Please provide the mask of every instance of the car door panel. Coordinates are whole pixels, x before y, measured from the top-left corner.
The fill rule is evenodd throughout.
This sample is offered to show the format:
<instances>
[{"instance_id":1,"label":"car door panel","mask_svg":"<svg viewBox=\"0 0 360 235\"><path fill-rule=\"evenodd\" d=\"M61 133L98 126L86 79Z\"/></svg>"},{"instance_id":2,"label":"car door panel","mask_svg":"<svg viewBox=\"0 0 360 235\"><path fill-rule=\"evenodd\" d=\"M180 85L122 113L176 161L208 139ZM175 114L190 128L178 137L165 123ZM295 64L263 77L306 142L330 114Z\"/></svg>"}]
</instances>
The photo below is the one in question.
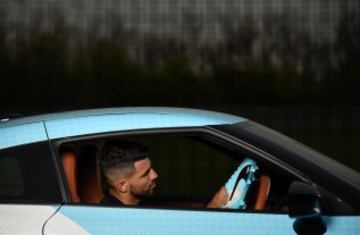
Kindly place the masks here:
<instances>
[{"instance_id":1,"label":"car door panel","mask_svg":"<svg viewBox=\"0 0 360 235\"><path fill-rule=\"evenodd\" d=\"M68 217L83 228L90 234L185 234L275 234L293 234L292 225L293 220L285 214L251 213L235 211L216 211L194 210L156 209L145 208L111 207L89 206L64 206L57 212ZM56 215L51 220L57 219Z\"/></svg>"},{"instance_id":2,"label":"car door panel","mask_svg":"<svg viewBox=\"0 0 360 235\"><path fill-rule=\"evenodd\" d=\"M58 212L48 221L44 227L44 234L49 235L65 235L70 234L83 235L87 235L91 234L69 217L65 216L62 212Z\"/></svg>"},{"instance_id":3,"label":"car door panel","mask_svg":"<svg viewBox=\"0 0 360 235\"><path fill-rule=\"evenodd\" d=\"M59 206L41 205L31 205L9 204L0 204L0 234L42 234L43 227L46 222L51 216L55 214Z\"/></svg>"},{"instance_id":4,"label":"car door panel","mask_svg":"<svg viewBox=\"0 0 360 235\"><path fill-rule=\"evenodd\" d=\"M345 216L324 216L322 217L323 221L327 227L327 231L326 234L342 234L360 234L360 215L348 216L343 215Z\"/></svg>"},{"instance_id":5,"label":"car door panel","mask_svg":"<svg viewBox=\"0 0 360 235\"><path fill-rule=\"evenodd\" d=\"M80 234L176 234L253 234L295 234L293 227L294 219L289 218L288 214L282 214L262 213L221 210L212 211L200 210L155 209L145 208L113 207L89 206L63 206L59 211L57 216L52 217L47 225L53 228L44 230L50 232L45 234L65 234L70 231L76 230L67 230L63 233L58 233L60 226L53 226L55 220L65 216L83 229ZM323 216L322 218L327 228L326 234L359 234L360 230L360 226L359 222L360 216ZM73 226L71 229L79 229L71 223L67 222Z\"/></svg>"}]
</instances>

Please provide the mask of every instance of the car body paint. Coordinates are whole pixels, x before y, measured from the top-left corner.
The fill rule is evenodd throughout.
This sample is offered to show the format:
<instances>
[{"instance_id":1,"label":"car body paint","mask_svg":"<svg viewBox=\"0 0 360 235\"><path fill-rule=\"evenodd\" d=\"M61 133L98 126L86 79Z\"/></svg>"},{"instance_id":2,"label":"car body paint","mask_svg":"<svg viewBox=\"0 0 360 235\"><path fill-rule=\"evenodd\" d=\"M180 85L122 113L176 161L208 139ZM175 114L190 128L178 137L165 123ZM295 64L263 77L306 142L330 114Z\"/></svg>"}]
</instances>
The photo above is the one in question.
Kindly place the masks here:
<instances>
[{"instance_id":1,"label":"car body paint","mask_svg":"<svg viewBox=\"0 0 360 235\"><path fill-rule=\"evenodd\" d=\"M227 123L233 123L241 121L246 120L246 119L233 115L219 112L185 108L156 107L126 107L124 108L111 108L95 109L72 111L63 112L38 115L20 118L15 119L0 123L0 128L2 127L18 125L37 122L53 120L66 119L70 119L78 117L83 117L98 116L109 115L148 114L152 114L161 116L165 117L168 115L174 115L178 117L185 116L191 116L195 119L197 118L202 119L203 117L207 117L220 123L226 124ZM203 123L203 125L211 125L209 124Z\"/></svg>"},{"instance_id":2,"label":"car body paint","mask_svg":"<svg viewBox=\"0 0 360 235\"><path fill-rule=\"evenodd\" d=\"M67 234L82 235L87 235L91 234L87 231L77 223L61 213L62 212L58 212L51 217L44 226L44 234L49 235L63 235Z\"/></svg>"},{"instance_id":3,"label":"car body paint","mask_svg":"<svg viewBox=\"0 0 360 235\"><path fill-rule=\"evenodd\" d=\"M237 213L239 212L213 211L172 210L158 209L124 208L68 206L61 207L60 212L67 216L86 229L89 233L94 235L101 234L160 234L222 234L269 234L288 235L292 230L292 220L286 214Z\"/></svg>"},{"instance_id":4,"label":"car body paint","mask_svg":"<svg viewBox=\"0 0 360 235\"><path fill-rule=\"evenodd\" d=\"M294 234L293 225L294 219L291 219L287 214L253 213L242 211L222 211L188 210L137 208L119 207L77 206L65 206L60 209L60 213L67 216L91 234L186 234L249 234L253 235L258 234ZM326 234L340 235L347 234L359 234L360 230L359 216L322 216L323 221L327 227Z\"/></svg>"},{"instance_id":5,"label":"car body paint","mask_svg":"<svg viewBox=\"0 0 360 235\"><path fill-rule=\"evenodd\" d=\"M28 117L16 119L0 123L0 149L6 148L23 144L27 144L42 141L47 139L46 132L43 125L46 124L48 134L50 139L61 138L72 136L110 132L114 131L164 128L189 127L196 127L210 125L216 125L231 124L245 121L246 119L232 115L215 112L192 109L174 108L142 107L136 108L118 108L100 109L66 112Z\"/></svg>"},{"instance_id":6,"label":"car body paint","mask_svg":"<svg viewBox=\"0 0 360 235\"><path fill-rule=\"evenodd\" d=\"M73 136L119 131L132 130L150 129L157 128L194 127L209 125L218 125L226 123L229 123L229 120L224 121L223 119L219 120L210 116L176 115L166 115L147 113L143 114L110 115L80 117L69 119L63 119L46 121L46 125L50 139L54 139ZM238 122L243 119L237 119L230 121L234 122Z\"/></svg>"},{"instance_id":7,"label":"car body paint","mask_svg":"<svg viewBox=\"0 0 360 235\"><path fill-rule=\"evenodd\" d=\"M0 149L4 149L10 147L32 143L47 140L47 136L45 131L44 124L41 122L37 122L35 123L25 124L12 126L8 126L6 127L0 128Z\"/></svg>"},{"instance_id":8,"label":"car body paint","mask_svg":"<svg viewBox=\"0 0 360 235\"><path fill-rule=\"evenodd\" d=\"M238 210L231 211L211 210L191 210L117 207L112 207L73 205L54 206L44 205L34 205L0 204L0 234L53 234L190 234L290 234L294 234L293 225L294 219L289 218L287 214L258 213ZM199 110L172 108L153 108L129 108L88 110L45 115L11 120L0 124L0 149L47 140L48 136L52 139L91 134L133 130L161 128L196 127L211 125L224 125L238 123L246 121L245 119L231 115ZM321 216L327 227L327 234L360 234L359 216Z\"/></svg>"},{"instance_id":9,"label":"car body paint","mask_svg":"<svg viewBox=\"0 0 360 235\"><path fill-rule=\"evenodd\" d=\"M42 234L43 226L50 217L54 215L59 206L43 205L29 205L7 204L0 204L0 234Z\"/></svg>"}]
</instances>

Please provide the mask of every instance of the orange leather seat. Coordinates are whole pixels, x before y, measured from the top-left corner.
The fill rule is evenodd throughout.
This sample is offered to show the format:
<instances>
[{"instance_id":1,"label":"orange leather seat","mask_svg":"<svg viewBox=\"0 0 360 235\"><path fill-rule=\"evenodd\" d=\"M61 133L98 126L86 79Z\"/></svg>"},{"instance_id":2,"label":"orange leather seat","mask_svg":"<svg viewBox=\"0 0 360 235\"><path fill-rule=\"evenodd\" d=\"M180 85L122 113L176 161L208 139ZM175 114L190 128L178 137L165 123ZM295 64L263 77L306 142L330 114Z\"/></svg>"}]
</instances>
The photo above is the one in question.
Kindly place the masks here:
<instances>
[{"instance_id":1,"label":"orange leather seat","mask_svg":"<svg viewBox=\"0 0 360 235\"><path fill-rule=\"evenodd\" d=\"M261 210L265 209L266 204L269 194L271 183L270 177L266 175L261 175L259 178L258 192L254 208L256 210Z\"/></svg>"},{"instance_id":2,"label":"orange leather seat","mask_svg":"<svg viewBox=\"0 0 360 235\"><path fill-rule=\"evenodd\" d=\"M78 162L78 190L81 203L99 203L103 197L103 192L101 187L101 183L100 172L97 154L97 150L96 146L92 145L85 145L80 151Z\"/></svg>"},{"instance_id":3,"label":"orange leather seat","mask_svg":"<svg viewBox=\"0 0 360 235\"><path fill-rule=\"evenodd\" d=\"M71 195L71 201L75 203L79 203L80 201L78 194L77 185L77 160L75 152L69 149L67 149L61 151L60 156L62 162L63 168L67 182Z\"/></svg>"}]
</instances>

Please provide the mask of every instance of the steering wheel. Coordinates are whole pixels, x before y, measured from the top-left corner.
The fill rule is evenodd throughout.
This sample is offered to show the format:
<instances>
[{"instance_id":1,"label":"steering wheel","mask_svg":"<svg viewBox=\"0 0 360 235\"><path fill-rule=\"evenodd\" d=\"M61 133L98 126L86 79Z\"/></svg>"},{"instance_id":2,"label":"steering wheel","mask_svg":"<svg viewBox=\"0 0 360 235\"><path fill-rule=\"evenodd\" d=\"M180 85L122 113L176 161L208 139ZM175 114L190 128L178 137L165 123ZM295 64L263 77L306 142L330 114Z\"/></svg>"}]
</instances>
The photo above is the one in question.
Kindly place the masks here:
<instances>
[{"instance_id":1,"label":"steering wheel","mask_svg":"<svg viewBox=\"0 0 360 235\"><path fill-rule=\"evenodd\" d=\"M225 208L238 209L246 209L247 207L248 197L254 195L249 195L249 189L251 186L251 191L256 192L254 210L261 210L265 208L269 193L270 187L270 177L266 175L260 175L260 177L256 177L255 173L258 171L258 167L255 161L249 158L245 158L241 163L237 169L230 178L225 185L225 187L229 197Z\"/></svg>"}]
</instances>

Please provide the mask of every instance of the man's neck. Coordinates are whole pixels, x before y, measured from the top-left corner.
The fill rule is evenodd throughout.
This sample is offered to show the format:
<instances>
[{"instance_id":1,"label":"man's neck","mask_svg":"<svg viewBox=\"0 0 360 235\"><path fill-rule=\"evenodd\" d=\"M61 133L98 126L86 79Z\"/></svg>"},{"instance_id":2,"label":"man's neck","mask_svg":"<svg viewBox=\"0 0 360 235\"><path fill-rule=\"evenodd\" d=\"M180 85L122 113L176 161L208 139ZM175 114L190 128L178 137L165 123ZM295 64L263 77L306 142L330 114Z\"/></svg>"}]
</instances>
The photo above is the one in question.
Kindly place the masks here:
<instances>
[{"instance_id":1,"label":"man's neck","mask_svg":"<svg viewBox=\"0 0 360 235\"><path fill-rule=\"evenodd\" d=\"M120 193L113 189L110 189L109 193L116 198L122 203L125 205L130 206L135 206L139 204L140 202L140 200L136 198L131 194L129 192L125 193Z\"/></svg>"}]
</instances>

